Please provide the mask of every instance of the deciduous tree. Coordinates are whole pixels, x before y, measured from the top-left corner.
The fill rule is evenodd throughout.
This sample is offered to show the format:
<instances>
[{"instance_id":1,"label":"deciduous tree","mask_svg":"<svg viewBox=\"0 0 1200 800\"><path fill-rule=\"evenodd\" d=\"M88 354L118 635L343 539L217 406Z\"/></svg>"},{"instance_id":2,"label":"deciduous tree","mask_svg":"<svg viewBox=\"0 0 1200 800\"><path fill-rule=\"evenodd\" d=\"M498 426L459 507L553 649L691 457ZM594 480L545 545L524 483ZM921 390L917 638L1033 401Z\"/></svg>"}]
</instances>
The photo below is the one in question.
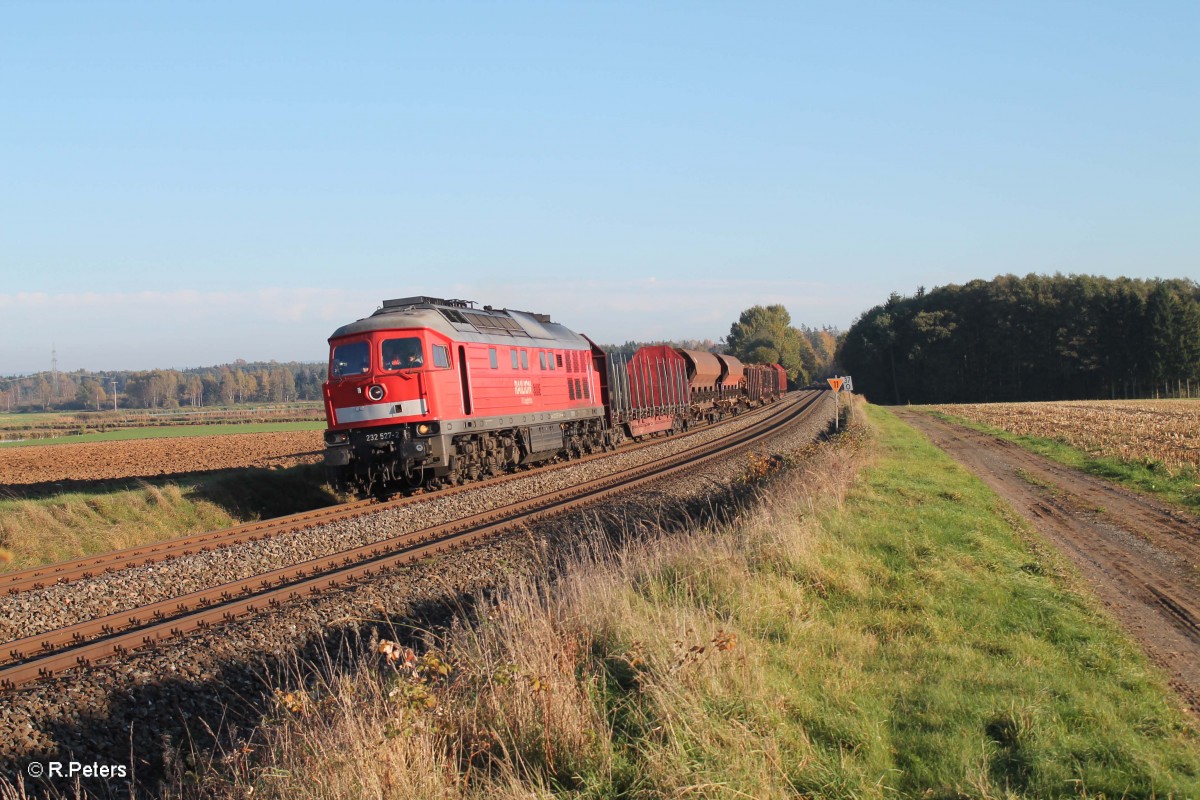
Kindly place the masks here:
<instances>
[{"instance_id":1,"label":"deciduous tree","mask_svg":"<svg viewBox=\"0 0 1200 800\"><path fill-rule=\"evenodd\" d=\"M817 358L807 339L799 329L792 326L790 316L785 307L781 305L755 306L742 312L737 322L733 323L725 343L730 353L748 363L779 363L787 371L789 379L796 383L807 383L819 367Z\"/></svg>"}]
</instances>

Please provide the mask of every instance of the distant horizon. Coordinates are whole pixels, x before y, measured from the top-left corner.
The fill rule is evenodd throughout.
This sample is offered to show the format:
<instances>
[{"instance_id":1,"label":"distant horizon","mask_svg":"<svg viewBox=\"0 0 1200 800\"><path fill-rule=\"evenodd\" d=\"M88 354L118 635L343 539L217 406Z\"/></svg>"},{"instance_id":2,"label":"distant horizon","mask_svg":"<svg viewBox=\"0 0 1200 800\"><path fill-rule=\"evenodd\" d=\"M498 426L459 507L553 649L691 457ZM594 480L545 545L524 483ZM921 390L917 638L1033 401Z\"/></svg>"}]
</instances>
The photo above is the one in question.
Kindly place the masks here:
<instances>
[{"instance_id":1,"label":"distant horizon","mask_svg":"<svg viewBox=\"0 0 1200 800\"><path fill-rule=\"evenodd\" d=\"M150 366L66 366L70 361L63 361L64 352L69 355L70 350L53 341L45 356L45 367L21 372L0 372L0 379L17 379L50 372L51 351L55 350L59 358L59 371L65 373L84 372L142 372L160 370L193 371L234 365L239 361L249 364L292 363L325 365L328 356L327 351L311 359L292 357L268 357L249 358L238 356L197 366L165 366L161 364ZM773 305L772 301L762 301L741 307L724 325L720 334L705 336L670 335L643 337L629 336L617 339L593 336L588 330L576 328L552 312L540 307L523 307L515 305L496 305L500 307L549 314L557 322L561 322L577 332L585 334L602 345L620 345L626 342L695 341L710 340L719 345L728 334L730 326L737 321L737 314L754 305ZM918 285L908 292L894 291L902 297L913 296L922 288L929 292L949 286L960 285L976 280L992 281L1006 275L1039 275L1049 277L1055 274L1117 279L1156 281L1183 280L1200 285L1198 278L1165 276L1137 277L1123 275L1107 276L1084 272L1066 273L1009 272L995 275L989 278L972 278L960 283L953 282L931 286ZM856 319L875 306L885 303L892 291L863 308L846 325L814 324L792 315L791 324L797 327L804 326L817 329L832 328L841 333L847 331ZM342 325L370 315L384 300L412 295L394 294L381 298L367 311L359 316L348 317L330 325L329 334ZM426 292L421 295L442 297L446 299L467 299L471 298L436 295ZM0 310L4 309L6 295L0 294ZM475 301L480 308L487 303ZM321 339L322 347L326 347L325 339Z\"/></svg>"},{"instance_id":2,"label":"distant horizon","mask_svg":"<svg viewBox=\"0 0 1200 800\"><path fill-rule=\"evenodd\" d=\"M95 374L117 372L151 372L159 370L169 370L179 372L191 372L218 369L224 367L286 365L293 364L301 366L326 366L328 362L328 351L323 357L313 360L291 359L254 359L236 358L230 361L194 366L157 366L123 368L119 367L93 369L86 367L79 367L68 369L60 367L58 371L64 374ZM17 380L52 373L52 369L48 366L46 369L17 374L0 374L0 380ZM666 341L713 341L715 345L721 342L717 339L692 339L688 337L678 337L670 339L662 339L650 341L636 340L628 340L639 344L660 343ZM601 347L622 345L627 342L597 342Z\"/></svg>"},{"instance_id":3,"label":"distant horizon","mask_svg":"<svg viewBox=\"0 0 1200 800\"><path fill-rule=\"evenodd\" d=\"M10 110L0 135L5 191L0 194L0 373L31 373L47 367L53 343L62 369L313 357L337 325L369 314L383 298L426 294L544 312L597 340L719 338L745 307L781 303L797 323L841 328L889 294L1013 273L1200 277L1200 3L1169 0L1145 7L1114 3L1008 2L817 5L778 2L658 4L417 3L206 3L91 2L0 4L0 89Z\"/></svg>"}]
</instances>

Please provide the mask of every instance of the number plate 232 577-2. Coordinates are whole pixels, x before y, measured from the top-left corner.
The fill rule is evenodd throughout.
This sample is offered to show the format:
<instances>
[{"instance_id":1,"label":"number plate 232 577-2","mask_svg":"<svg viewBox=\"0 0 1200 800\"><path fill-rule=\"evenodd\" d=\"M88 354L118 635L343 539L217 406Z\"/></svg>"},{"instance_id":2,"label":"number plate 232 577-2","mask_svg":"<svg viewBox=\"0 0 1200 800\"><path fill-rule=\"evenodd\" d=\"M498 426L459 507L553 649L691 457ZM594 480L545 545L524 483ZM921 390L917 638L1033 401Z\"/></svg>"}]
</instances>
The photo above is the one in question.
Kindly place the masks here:
<instances>
[{"instance_id":1,"label":"number plate 232 577-2","mask_svg":"<svg viewBox=\"0 0 1200 800\"><path fill-rule=\"evenodd\" d=\"M400 431L396 430L391 430L375 433L368 433L364 435L363 440L368 443L387 441L396 439L400 437Z\"/></svg>"}]
</instances>

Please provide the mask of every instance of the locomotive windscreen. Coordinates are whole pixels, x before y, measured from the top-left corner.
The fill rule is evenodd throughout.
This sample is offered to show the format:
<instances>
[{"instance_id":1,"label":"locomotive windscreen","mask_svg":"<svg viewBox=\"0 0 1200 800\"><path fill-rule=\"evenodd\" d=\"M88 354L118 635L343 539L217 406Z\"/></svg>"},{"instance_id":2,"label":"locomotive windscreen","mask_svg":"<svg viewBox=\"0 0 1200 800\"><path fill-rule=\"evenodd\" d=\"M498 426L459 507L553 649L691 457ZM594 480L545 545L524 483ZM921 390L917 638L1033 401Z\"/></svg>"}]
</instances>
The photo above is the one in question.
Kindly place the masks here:
<instances>
[{"instance_id":1,"label":"locomotive windscreen","mask_svg":"<svg viewBox=\"0 0 1200 800\"><path fill-rule=\"evenodd\" d=\"M368 342L363 341L335 346L331 361L331 376L338 377L365 373L369 371L370 355Z\"/></svg>"}]
</instances>

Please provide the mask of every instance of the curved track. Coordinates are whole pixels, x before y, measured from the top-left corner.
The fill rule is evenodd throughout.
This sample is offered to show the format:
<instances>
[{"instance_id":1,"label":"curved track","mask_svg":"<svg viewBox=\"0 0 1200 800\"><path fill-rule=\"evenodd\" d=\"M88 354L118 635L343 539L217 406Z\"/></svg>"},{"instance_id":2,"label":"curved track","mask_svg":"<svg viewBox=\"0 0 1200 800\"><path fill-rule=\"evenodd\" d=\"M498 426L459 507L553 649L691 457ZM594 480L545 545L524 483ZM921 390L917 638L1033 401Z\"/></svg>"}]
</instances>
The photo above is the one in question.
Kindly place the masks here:
<instances>
[{"instance_id":1,"label":"curved track","mask_svg":"<svg viewBox=\"0 0 1200 800\"><path fill-rule=\"evenodd\" d=\"M102 573L152 564L168 559L186 556L255 541L317 525L344 521L419 502L427 498L430 494L418 494L381 502L375 499L359 501L188 536L18 571L0 575L0 594L11 594L43 588L55 584L90 578ZM527 476L531 471L520 471L437 491L437 495L444 496L465 492L481 487L500 484ZM600 453L540 467L549 471L608 457L613 453ZM660 443L663 439L657 438L623 446L619 452L631 452ZM733 419L744 419L744 414Z\"/></svg>"},{"instance_id":2,"label":"curved track","mask_svg":"<svg viewBox=\"0 0 1200 800\"><path fill-rule=\"evenodd\" d=\"M750 446L811 412L822 392L801 393L763 410L762 418L747 427L697 447L617 475L611 475L480 514L167 600L6 643L0 659L0 686L10 688L75 667L122 654L225 621L364 578L518 527L534 520L560 514ZM371 513L398 505L416 502L419 497L380 503L366 502L195 537L173 543L177 548L212 546L216 536L241 537L240 542L270 534L268 530L290 530ZM123 551L125 560L156 557L146 552ZM160 549L158 558L168 557L162 553L182 554L182 550ZM468 491L481 485L475 483L448 491ZM44 572L43 582L66 572Z\"/></svg>"}]
</instances>

